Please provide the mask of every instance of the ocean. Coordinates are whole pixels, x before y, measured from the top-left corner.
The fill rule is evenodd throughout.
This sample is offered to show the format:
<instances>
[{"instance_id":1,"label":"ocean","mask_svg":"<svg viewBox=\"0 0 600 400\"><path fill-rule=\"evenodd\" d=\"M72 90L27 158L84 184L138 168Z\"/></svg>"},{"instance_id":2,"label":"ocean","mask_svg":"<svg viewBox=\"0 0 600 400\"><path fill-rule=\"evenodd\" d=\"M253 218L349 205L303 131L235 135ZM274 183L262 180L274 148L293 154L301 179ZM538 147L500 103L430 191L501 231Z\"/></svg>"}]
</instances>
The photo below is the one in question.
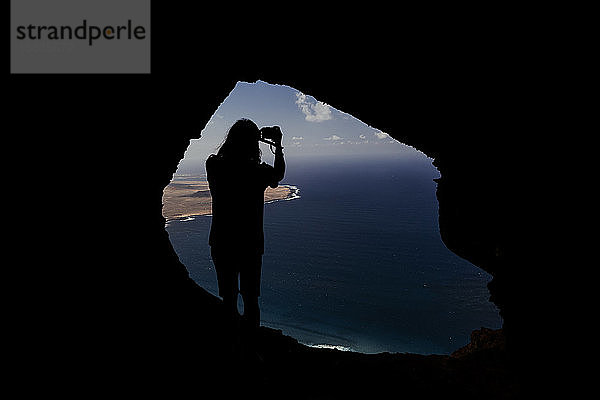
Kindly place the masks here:
<instances>
[{"instance_id":1,"label":"ocean","mask_svg":"<svg viewBox=\"0 0 600 400\"><path fill-rule=\"evenodd\" d=\"M442 241L439 233L435 178L440 174L425 155L407 157L389 155L376 157L288 158L286 175L282 183L297 187L298 191L295 199L265 204L264 230L265 238L260 305L262 325L278 329L308 345L369 353L381 352L431 354L448 354L468 343L471 331L484 327L497 329L503 324L496 308L490 301L487 286L491 276L448 250ZM217 295L217 282L208 244L211 216L199 216L168 222L166 227L173 247L195 281L211 293Z\"/></svg>"}]
</instances>

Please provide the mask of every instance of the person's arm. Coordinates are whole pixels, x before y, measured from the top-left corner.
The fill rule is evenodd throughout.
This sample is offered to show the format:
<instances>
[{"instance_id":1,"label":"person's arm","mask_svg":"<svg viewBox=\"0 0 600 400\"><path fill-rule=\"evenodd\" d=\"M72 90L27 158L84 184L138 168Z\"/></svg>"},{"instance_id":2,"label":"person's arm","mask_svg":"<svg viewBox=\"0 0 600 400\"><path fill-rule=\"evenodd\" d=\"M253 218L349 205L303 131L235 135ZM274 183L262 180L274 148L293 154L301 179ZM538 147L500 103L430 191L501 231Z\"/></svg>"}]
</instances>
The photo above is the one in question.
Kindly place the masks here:
<instances>
[{"instance_id":1,"label":"person's arm","mask_svg":"<svg viewBox=\"0 0 600 400\"><path fill-rule=\"evenodd\" d=\"M276 182L280 182L284 178L285 172L285 162L283 152L283 148L281 145L281 141L279 141L278 146L276 146L275 156L273 168L274 168L274 178Z\"/></svg>"},{"instance_id":2,"label":"person's arm","mask_svg":"<svg viewBox=\"0 0 600 400\"><path fill-rule=\"evenodd\" d=\"M262 129L269 129L269 139L271 139L275 146L275 157L273 166L268 166L268 170L267 185L273 188L276 188L281 180L283 180L285 173L285 162L283 153L282 138L282 134L281 129L277 126L266 128ZM264 164L265 166L268 164Z\"/></svg>"},{"instance_id":3,"label":"person's arm","mask_svg":"<svg viewBox=\"0 0 600 400\"><path fill-rule=\"evenodd\" d=\"M285 171L285 162L283 153L282 138L283 135L279 127L275 127L277 134L274 140L275 146L276 148L275 153L274 166L273 164L274 172L274 178L277 183L284 179Z\"/></svg>"}]
</instances>

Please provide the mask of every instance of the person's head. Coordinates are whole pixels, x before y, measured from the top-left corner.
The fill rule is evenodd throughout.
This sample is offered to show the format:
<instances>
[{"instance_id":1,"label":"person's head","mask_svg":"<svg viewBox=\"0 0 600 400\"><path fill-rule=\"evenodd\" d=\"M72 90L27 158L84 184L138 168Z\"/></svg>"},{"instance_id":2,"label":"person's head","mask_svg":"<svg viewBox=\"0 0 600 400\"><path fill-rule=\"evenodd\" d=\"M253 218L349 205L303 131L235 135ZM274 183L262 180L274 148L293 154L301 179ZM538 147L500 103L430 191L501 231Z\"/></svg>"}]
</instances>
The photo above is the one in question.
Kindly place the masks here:
<instances>
[{"instance_id":1,"label":"person's head","mask_svg":"<svg viewBox=\"0 0 600 400\"><path fill-rule=\"evenodd\" d=\"M218 150L218 155L242 161L247 160L260 161L261 152L259 146L260 131L255 123L248 119L240 119L232 125L228 132L225 140Z\"/></svg>"}]
</instances>

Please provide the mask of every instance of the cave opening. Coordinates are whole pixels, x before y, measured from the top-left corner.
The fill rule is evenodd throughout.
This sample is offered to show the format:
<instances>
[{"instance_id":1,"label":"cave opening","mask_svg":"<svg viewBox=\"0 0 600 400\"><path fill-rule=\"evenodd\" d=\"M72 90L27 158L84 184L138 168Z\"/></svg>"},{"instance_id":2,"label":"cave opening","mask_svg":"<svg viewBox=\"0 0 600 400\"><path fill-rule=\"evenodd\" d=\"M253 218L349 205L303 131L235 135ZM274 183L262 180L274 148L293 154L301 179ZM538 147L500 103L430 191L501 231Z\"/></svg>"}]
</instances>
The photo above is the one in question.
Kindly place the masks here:
<instances>
[{"instance_id":1,"label":"cave opening","mask_svg":"<svg viewBox=\"0 0 600 400\"><path fill-rule=\"evenodd\" d=\"M260 304L262 325L278 329L310 346L371 353L388 352L430 354L448 354L467 344L471 332L482 327L497 329L502 323L497 309L489 300L487 285L491 276L447 249L440 238L435 179L440 176L431 158L357 119L291 87L258 81L254 83L239 82L209 120L199 139L192 140L171 181L163 193L163 214L170 240L180 260L186 267L193 280L217 297L217 280L208 242L211 219L210 197L204 163L209 155L216 152L230 126L239 118L249 118L259 126L281 125L287 167L285 177L279 187L265 191L264 231L265 235ZM261 144L262 160L273 165L273 154L267 145ZM243 312L241 300L237 308ZM245 193L238 193L242 202Z\"/></svg>"}]
</instances>

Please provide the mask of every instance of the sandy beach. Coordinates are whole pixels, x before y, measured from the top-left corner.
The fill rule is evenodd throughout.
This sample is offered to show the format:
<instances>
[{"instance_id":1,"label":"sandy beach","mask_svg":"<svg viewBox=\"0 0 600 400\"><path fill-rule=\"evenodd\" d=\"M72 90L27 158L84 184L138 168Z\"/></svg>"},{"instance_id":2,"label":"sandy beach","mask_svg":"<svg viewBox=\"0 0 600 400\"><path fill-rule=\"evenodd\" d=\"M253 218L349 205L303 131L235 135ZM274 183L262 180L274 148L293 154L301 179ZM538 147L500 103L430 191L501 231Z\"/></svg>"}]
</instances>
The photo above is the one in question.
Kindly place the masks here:
<instances>
[{"instance_id":1,"label":"sandy beach","mask_svg":"<svg viewBox=\"0 0 600 400\"><path fill-rule=\"evenodd\" d=\"M211 198L207 180L205 176L176 176L166 188L163 193L163 217L168 220L166 221L200 215L209 215L212 213L211 204ZM295 187L286 185L281 185L275 189L268 187L264 194L265 203L280 200L295 198L297 189Z\"/></svg>"}]
</instances>

